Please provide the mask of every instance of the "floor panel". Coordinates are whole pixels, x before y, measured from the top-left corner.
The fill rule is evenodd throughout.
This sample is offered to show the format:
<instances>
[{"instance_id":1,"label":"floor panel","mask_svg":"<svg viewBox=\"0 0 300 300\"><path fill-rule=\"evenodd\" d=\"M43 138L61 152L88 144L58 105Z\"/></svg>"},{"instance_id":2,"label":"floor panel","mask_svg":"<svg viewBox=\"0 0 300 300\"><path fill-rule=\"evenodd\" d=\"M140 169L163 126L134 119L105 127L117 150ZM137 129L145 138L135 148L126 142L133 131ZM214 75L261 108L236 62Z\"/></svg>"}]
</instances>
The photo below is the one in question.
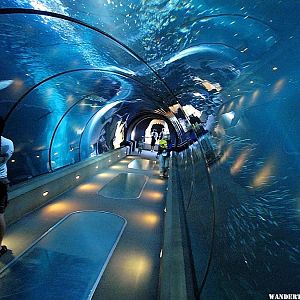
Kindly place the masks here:
<instances>
[{"instance_id":1,"label":"floor panel","mask_svg":"<svg viewBox=\"0 0 300 300\"><path fill-rule=\"evenodd\" d=\"M94 211L83 211L70 214L51 228L48 232L39 239L19 256L14 259L0 274L0 299L79 299L90 299L118 242L126 224L126 220L116 215L104 212Z\"/></svg>"},{"instance_id":2,"label":"floor panel","mask_svg":"<svg viewBox=\"0 0 300 300\"><path fill-rule=\"evenodd\" d=\"M142 192L148 178L147 176L133 173L121 173L114 178L99 191L99 195L109 198L122 199L128 199L139 198Z\"/></svg>"},{"instance_id":3,"label":"floor panel","mask_svg":"<svg viewBox=\"0 0 300 300\"><path fill-rule=\"evenodd\" d=\"M136 159L134 160L128 164L128 168L130 169L147 170L153 170L156 165L156 161L145 159Z\"/></svg>"},{"instance_id":4,"label":"floor panel","mask_svg":"<svg viewBox=\"0 0 300 300\"><path fill-rule=\"evenodd\" d=\"M105 299L115 300L124 299L157 299L160 261L160 251L162 246L165 199L167 181L161 180L157 168L151 170L131 169L126 168L130 162L137 159L155 160L156 153L148 151L143 151L142 156L131 155L110 167L103 169L99 169L99 173L55 199L43 207L26 216L16 223L9 227L5 236L4 242L11 250L0 259L0 268L16 257L56 223L70 213L80 210L88 210L107 211L123 217L127 220L127 225L112 255L93 296L92 300ZM130 198L116 199L99 195L98 191L104 187L120 174L127 172L149 177L139 198ZM83 246L89 238L86 232L79 231ZM77 270L81 277L87 276L89 272ZM72 229L76 234L79 229L74 225ZM109 233L109 226L100 231ZM101 247L102 243L97 240L93 242ZM132 185L132 189L135 190L135 180ZM23 283L18 280L20 288ZM18 288L17 280L14 288ZM65 259L58 258L62 263ZM72 254L67 259L72 259Z\"/></svg>"}]
</instances>

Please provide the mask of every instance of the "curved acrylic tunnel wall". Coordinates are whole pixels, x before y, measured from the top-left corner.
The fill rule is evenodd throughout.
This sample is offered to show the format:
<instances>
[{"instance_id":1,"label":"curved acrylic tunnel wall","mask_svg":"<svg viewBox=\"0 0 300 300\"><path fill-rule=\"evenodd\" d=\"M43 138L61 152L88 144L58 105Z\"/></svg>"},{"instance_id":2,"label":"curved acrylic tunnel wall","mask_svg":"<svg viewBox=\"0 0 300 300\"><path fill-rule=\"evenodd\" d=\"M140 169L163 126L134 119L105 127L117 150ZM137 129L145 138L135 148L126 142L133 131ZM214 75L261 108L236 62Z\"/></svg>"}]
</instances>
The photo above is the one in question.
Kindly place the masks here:
<instances>
[{"instance_id":1,"label":"curved acrylic tunnel wall","mask_svg":"<svg viewBox=\"0 0 300 300\"><path fill-rule=\"evenodd\" d=\"M222 150L224 154L219 163L211 168L211 177L214 189L214 194L216 206L216 241L209 280L220 282L220 287L225 293L227 297L264 299L267 293L297 293L299 289L299 262L300 258L299 241L299 213L300 151L299 134L294 134L300 130L299 118L296 107L300 107L298 101L293 94L287 103L283 98L272 101L271 92L267 97L270 102L258 104L243 111L235 127L225 129L223 137L224 143ZM206 296L210 295L211 291L207 291ZM247 99L251 101L251 96Z\"/></svg>"},{"instance_id":2,"label":"curved acrylic tunnel wall","mask_svg":"<svg viewBox=\"0 0 300 300\"><path fill-rule=\"evenodd\" d=\"M125 96L127 104L138 103L139 90L138 86L133 90L132 84L127 83L116 75L105 75L98 71L75 71L48 80L38 86L20 100L10 115L6 125L6 132L15 142L16 148L13 165L13 174L20 173L12 177L13 181L19 181L64 166L77 162L80 158L80 146L81 136L88 121L102 108L111 108L122 101ZM18 172L18 168L23 168L23 171ZM22 126L22 122L26 122L26 126ZM99 128L98 139L101 133ZM108 109L104 109L107 114ZM86 151L84 147L81 151Z\"/></svg>"},{"instance_id":3,"label":"curved acrylic tunnel wall","mask_svg":"<svg viewBox=\"0 0 300 300\"><path fill-rule=\"evenodd\" d=\"M200 299L265 299L269 293L298 293L299 285L299 262L300 258L299 241L299 140L291 143L294 152L286 153L287 149L277 130L261 132L269 126L269 119L278 108L278 103L266 111L259 107L247 117L241 118L241 122L248 124L241 131L237 128L229 128L223 132L223 139L226 139L220 160L209 167L207 174L205 163L197 146L176 155L175 167L178 172L183 199L182 205L188 230L189 256L193 270L195 294ZM295 102L288 107L291 116L295 116ZM258 116L262 111L266 116L257 123ZM296 136L292 133L285 136L287 140ZM279 122L283 125L288 120L283 118Z\"/></svg>"},{"instance_id":4,"label":"curved acrylic tunnel wall","mask_svg":"<svg viewBox=\"0 0 300 300\"><path fill-rule=\"evenodd\" d=\"M18 11L11 9L0 14L1 35L2 62L1 75L1 101L0 112L7 120L4 133L15 142L15 151L13 159L9 163L9 178L15 183L77 162L90 156L97 147L97 154L113 149L111 143L117 122L125 122L126 116L133 116L140 111L152 111L162 106L159 91L164 91L165 87L148 66L121 44L97 29L72 19L64 19L63 15L48 16L39 11ZM115 112L123 107L127 107L123 115ZM90 126L94 117L98 120L98 125ZM89 134L85 133L88 126Z\"/></svg>"},{"instance_id":5,"label":"curved acrylic tunnel wall","mask_svg":"<svg viewBox=\"0 0 300 300\"><path fill-rule=\"evenodd\" d=\"M187 159L188 152L176 158L182 172L181 184L184 189L184 204L196 280L200 299L266 299L269 293L299 293L300 232L299 228L300 214L300 160L299 81L300 72L296 63L299 51L299 42L291 38L289 43L278 50L259 72L248 81L240 84L231 90L232 98L219 110L218 123L214 131L214 140L221 156L219 160L208 167L209 175L209 183L205 177L205 171L200 159L197 163L196 152ZM200 174L196 176L189 174L200 170ZM194 183L184 178L196 178ZM205 278L205 268L209 264L208 271ZM299 36L299 28L293 34ZM211 191L207 188L211 183Z\"/></svg>"},{"instance_id":6,"label":"curved acrylic tunnel wall","mask_svg":"<svg viewBox=\"0 0 300 300\"><path fill-rule=\"evenodd\" d=\"M0 6L0 61L0 114L8 118L4 134L14 141L16 148L14 159L9 162L10 179L16 182L65 166L110 149L115 129L133 124L141 114L155 113L171 120L180 143L190 138L188 124L181 106L192 105L199 110L204 120L210 116L216 117L218 123L214 131L222 158L210 168L210 175L206 177L204 162L195 147L188 151L178 155L184 193L184 203L190 235L196 280L203 299L221 298L236 299L264 298L267 292L295 292L299 278L299 134L300 128L298 112L299 62L299 1L227 1L215 0L149 1L40 0L2 0ZM195 189L200 187L201 182L205 187L196 193ZM209 187L211 182L213 187L213 194Z\"/></svg>"}]
</instances>

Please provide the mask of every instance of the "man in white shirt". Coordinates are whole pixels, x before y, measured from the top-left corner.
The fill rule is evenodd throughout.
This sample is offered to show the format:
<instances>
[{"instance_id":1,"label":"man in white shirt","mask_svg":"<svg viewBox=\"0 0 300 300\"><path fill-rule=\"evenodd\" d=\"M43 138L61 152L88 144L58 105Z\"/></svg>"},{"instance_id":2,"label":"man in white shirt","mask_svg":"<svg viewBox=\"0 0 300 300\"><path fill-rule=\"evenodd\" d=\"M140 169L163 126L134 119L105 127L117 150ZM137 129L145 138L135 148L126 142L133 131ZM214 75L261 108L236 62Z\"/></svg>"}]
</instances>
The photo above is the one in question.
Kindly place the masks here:
<instances>
[{"instance_id":1,"label":"man in white shirt","mask_svg":"<svg viewBox=\"0 0 300 300\"><path fill-rule=\"evenodd\" d=\"M8 203L8 196L7 191L9 182L7 178L7 162L13 154L14 150L14 146L12 141L8 139L3 137L2 134L4 126L4 121L2 117L0 117L0 133L1 137L0 142L0 248L0 257L7 252L7 247L1 244L6 230L6 225L4 215L5 209Z\"/></svg>"}]
</instances>

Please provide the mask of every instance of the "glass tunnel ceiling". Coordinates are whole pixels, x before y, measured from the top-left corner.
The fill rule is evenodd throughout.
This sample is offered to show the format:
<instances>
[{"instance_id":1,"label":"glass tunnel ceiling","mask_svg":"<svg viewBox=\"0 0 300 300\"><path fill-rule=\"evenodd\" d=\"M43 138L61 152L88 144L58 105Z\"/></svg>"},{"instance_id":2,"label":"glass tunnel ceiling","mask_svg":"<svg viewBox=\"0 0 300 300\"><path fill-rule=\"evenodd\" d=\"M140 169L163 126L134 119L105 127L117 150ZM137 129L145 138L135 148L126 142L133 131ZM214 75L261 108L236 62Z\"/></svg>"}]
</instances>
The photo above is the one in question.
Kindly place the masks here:
<instances>
[{"instance_id":1,"label":"glass tunnel ceiling","mask_svg":"<svg viewBox=\"0 0 300 300\"><path fill-rule=\"evenodd\" d=\"M272 8L274 1L259 2L231 1L225 4L220 1L109 1L2 1L1 32L2 45L5 61L14 66L12 70L6 65L3 80L14 80L19 90L6 96L10 102L17 101L23 93L40 82L66 71L75 71L79 69L100 69L104 72L114 72L120 76L136 78L132 90L142 82L152 90L153 98L158 98L162 106L165 100L168 105L175 101L174 96L184 102L191 102L201 110L213 108L222 102L218 93L206 93L214 91L215 84L220 91L232 84L233 80L249 74L253 66L257 67L257 63L280 41L288 37L294 24L290 18L288 24L282 23L282 16L278 15L279 10L285 15L294 9L292 5L278 1L276 12ZM143 100L156 102L146 96ZM53 16L45 16L50 11ZM206 82L213 85L208 88Z\"/></svg>"},{"instance_id":2,"label":"glass tunnel ceiling","mask_svg":"<svg viewBox=\"0 0 300 300\"><path fill-rule=\"evenodd\" d=\"M176 120L167 108L179 101L181 105L190 104L209 115L216 113L222 104L235 97L240 97L244 91L254 91L257 87L254 83L273 79L272 66L267 63L277 55L279 49L290 39L297 24L298 1L182 1L110 1L61 1L57 0L41 1L32 0L4 1L0 3L0 43L1 55L0 88L1 114L7 118L7 133L15 133L20 126L24 131L15 140L19 141L15 151L50 151L50 156L54 156L62 136L68 136L68 145L78 144L95 115L106 106L114 108L114 114L121 112L129 120L139 113L157 112L170 117L172 121ZM19 123L26 118L26 127Z\"/></svg>"}]
</instances>

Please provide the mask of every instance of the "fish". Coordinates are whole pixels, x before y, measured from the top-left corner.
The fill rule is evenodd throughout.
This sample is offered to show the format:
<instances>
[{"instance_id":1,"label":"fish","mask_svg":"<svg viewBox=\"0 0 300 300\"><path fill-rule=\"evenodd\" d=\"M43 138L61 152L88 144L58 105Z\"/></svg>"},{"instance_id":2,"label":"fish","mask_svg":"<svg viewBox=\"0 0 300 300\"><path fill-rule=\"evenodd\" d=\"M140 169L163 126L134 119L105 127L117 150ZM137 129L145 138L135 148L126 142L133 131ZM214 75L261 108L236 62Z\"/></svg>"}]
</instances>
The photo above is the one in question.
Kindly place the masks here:
<instances>
[{"instance_id":1,"label":"fish","mask_svg":"<svg viewBox=\"0 0 300 300\"><path fill-rule=\"evenodd\" d=\"M0 90L2 90L6 88L11 85L14 81L15 80L1 80L0 83Z\"/></svg>"}]
</instances>

